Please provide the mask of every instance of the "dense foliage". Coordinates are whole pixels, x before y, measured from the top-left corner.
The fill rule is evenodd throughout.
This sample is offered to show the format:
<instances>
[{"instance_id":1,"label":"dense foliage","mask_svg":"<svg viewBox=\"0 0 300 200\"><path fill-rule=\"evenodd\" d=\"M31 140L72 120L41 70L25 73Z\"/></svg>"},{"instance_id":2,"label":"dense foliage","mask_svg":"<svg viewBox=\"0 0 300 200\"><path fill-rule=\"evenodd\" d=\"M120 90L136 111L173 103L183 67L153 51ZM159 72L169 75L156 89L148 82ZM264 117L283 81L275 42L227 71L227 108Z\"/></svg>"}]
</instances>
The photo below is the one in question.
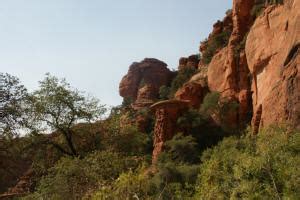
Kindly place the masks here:
<instances>
[{"instance_id":1,"label":"dense foliage","mask_svg":"<svg viewBox=\"0 0 300 200\"><path fill-rule=\"evenodd\" d=\"M115 180L119 175L121 173L137 167L139 161L132 157L127 157L116 153L105 151L92 153L83 159L67 157L63 157L53 168L50 168L48 174L41 179L35 193L26 197L25 199L78 199L84 197L90 191L105 184L106 182Z\"/></svg>"}]
</instances>

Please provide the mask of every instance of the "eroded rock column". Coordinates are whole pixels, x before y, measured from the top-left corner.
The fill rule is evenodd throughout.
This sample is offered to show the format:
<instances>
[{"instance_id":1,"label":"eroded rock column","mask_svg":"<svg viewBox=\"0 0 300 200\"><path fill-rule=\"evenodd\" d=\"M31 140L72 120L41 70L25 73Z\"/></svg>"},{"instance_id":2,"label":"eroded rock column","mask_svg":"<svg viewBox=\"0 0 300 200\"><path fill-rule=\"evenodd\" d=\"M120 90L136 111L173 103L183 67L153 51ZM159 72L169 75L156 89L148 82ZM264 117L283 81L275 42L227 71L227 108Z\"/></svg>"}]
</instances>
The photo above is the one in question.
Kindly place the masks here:
<instances>
[{"instance_id":1,"label":"eroded rock column","mask_svg":"<svg viewBox=\"0 0 300 200\"><path fill-rule=\"evenodd\" d=\"M151 108L155 113L156 119L154 131L154 147L152 159L152 163L156 165L159 154L163 151L163 150L165 142L171 139L177 132L178 131L177 122L178 117L185 111L188 109L189 105L189 101L175 100L169 100L165 101L159 102L151 106Z\"/></svg>"}]
</instances>

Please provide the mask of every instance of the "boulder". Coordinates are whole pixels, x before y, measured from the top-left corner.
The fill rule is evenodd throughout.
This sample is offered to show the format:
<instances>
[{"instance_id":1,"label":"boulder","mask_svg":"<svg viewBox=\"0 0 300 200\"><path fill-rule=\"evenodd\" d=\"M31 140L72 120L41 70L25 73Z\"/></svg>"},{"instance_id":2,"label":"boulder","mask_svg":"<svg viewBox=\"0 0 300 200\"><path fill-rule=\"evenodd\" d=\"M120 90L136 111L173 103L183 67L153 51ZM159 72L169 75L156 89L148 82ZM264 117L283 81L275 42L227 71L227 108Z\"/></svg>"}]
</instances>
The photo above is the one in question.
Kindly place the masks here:
<instances>
[{"instance_id":1,"label":"boulder","mask_svg":"<svg viewBox=\"0 0 300 200\"><path fill-rule=\"evenodd\" d=\"M122 79L119 86L119 91L120 95L124 98L131 98L134 102L138 103L147 102L157 99L159 95L159 88L164 85L168 85L173 77L173 73L167 68L167 64L159 60L151 58L147 58L142 61L138 63L138 62L133 63L130 67L128 72Z\"/></svg>"}]
</instances>

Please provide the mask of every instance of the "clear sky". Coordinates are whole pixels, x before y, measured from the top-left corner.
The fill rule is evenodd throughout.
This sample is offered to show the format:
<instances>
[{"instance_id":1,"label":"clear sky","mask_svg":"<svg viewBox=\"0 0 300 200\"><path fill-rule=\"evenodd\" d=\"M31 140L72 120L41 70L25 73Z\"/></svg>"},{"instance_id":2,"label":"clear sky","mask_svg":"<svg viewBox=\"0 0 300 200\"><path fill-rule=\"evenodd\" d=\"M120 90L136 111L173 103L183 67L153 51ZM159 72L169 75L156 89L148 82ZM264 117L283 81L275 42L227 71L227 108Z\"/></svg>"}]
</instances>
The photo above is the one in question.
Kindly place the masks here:
<instances>
[{"instance_id":1,"label":"clear sky","mask_svg":"<svg viewBox=\"0 0 300 200\"><path fill-rule=\"evenodd\" d=\"M212 29L212 25L215 21L224 17L225 13L231 6L232 0L211 0L207 1L201 0L1 0L0 11L0 71L9 73L20 78L21 82L31 91L37 88L39 80L43 79L45 73L49 72L53 75L66 78L71 85L100 99L102 103L109 105L118 105L122 101L118 93L118 86L121 79L126 73L130 64L135 61L140 61L146 57L157 58L167 63L170 68L177 68L178 59L183 56L198 53L199 42L206 38Z\"/></svg>"}]
</instances>

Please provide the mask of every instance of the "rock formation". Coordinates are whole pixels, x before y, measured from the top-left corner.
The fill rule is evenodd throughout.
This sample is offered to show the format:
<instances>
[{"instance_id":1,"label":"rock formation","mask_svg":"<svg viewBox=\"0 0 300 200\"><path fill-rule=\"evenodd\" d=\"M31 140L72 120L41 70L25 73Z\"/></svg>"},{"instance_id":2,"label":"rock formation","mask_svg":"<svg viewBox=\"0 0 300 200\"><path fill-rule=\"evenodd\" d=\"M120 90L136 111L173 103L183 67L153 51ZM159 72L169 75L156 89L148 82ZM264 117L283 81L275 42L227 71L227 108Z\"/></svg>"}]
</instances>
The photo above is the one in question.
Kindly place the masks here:
<instances>
[{"instance_id":1,"label":"rock formation","mask_svg":"<svg viewBox=\"0 0 300 200\"><path fill-rule=\"evenodd\" d=\"M193 68L197 69L198 67L199 62L200 60L198 55L192 55L187 58L184 57L180 58L179 63L178 69L181 70L185 69L186 68Z\"/></svg>"},{"instance_id":2,"label":"rock formation","mask_svg":"<svg viewBox=\"0 0 300 200\"><path fill-rule=\"evenodd\" d=\"M254 127L259 126L267 126L276 123L287 122L299 128L300 116L300 64L300 5L300 1L294 0L289 1L285 1L284 5L274 6L269 6L259 18L255 22L248 36L246 46L246 52L248 65L253 78L252 80L253 102L254 113L259 113L262 106L262 111L259 123L254 116L252 122Z\"/></svg>"},{"instance_id":3,"label":"rock formation","mask_svg":"<svg viewBox=\"0 0 300 200\"><path fill-rule=\"evenodd\" d=\"M123 78L120 83L119 88L119 92L121 96L125 99L130 99L132 102L131 106L134 110L138 111L147 108L151 105L158 99L159 95L159 90L161 86L165 85L169 85L174 75L167 67L167 64L159 60L151 58L147 58L140 62L136 62L131 65L127 74ZM144 132L149 122L149 118L141 115L137 114L135 122L130 122L127 120L130 125L134 123L138 126L139 131Z\"/></svg>"},{"instance_id":4,"label":"rock formation","mask_svg":"<svg viewBox=\"0 0 300 200\"><path fill-rule=\"evenodd\" d=\"M154 140L153 163L155 164L158 156L167 140L171 139L178 129L176 125L177 118L190 107L199 108L206 93L216 91L220 93L222 98L239 104L239 108L226 116L224 121L229 129L243 128L252 118L253 132L257 133L260 127L282 122L288 122L300 129L300 16L300 1L292 0L285 0L283 5L266 5L266 9L256 20L251 12L255 4L255 0L233 0L233 10L227 12L224 19L214 24L212 32L206 41L202 43L199 50L201 54L207 50L209 41L213 41L214 37L224 32L231 33L228 44L217 49L209 65L204 64L196 55L180 58L178 70L182 70L189 67L198 68L198 72L176 92L174 99L156 103L150 107L155 113L156 121L154 131ZM173 78L173 74L166 68L166 64L154 59L146 59L140 63L134 63L130 68L128 73L123 79L120 85L120 94L125 98L133 98L135 108L149 106L157 98L159 87L163 85L168 85ZM214 123L220 125L221 122L216 119ZM138 122L144 120L137 117Z\"/></svg>"},{"instance_id":5,"label":"rock formation","mask_svg":"<svg viewBox=\"0 0 300 200\"><path fill-rule=\"evenodd\" d=\"M233 30L228 43L227 47L224 48L215 55L208 67L208 84L210 91L215 91L220 92L223 97L233 101L237 101L239 104L239 109L235 115L230 115L231 119L225 120L229 122L228 126L232 128L237 128L244 124L248 111L251 110L250 83L248 75L249 72L244 51L239 51L238 47L247 33L251 26L252 21L251 10L254 5L254 0L234 0L232 14Z\"/></svg>"},{"instance_id":6,"label":"rock formation","mask_svg":"<svg viewBox=\"0 0 300 200\"><path fill-rule=\"evenodd\" d=\"M159 88L163 85L168 85L173 77L173 73L167 68L167 64L163 62L156 59L151 58L147 58L138 63L136 62L131 65L127 74L123 78L119 86L119 92L121 97L131 99L134 101L133 106L135 109L143 108L145 103L148 107L149 104L153 103L154 100L158 98L159 92Z\"/></svg>"},{"instance_id":7,"label":"rock formation","mask_svg":"<svg viewBox=\"0 0 300 200\"><path fill-rule=\"evenodd\" d=\"M155 113L156 123L155 121L154 136L154 148L153 153L152 162L154 165L157 161L158 156L163 150L165 142L171 139L177 131L178 130L176 126L178 117L185 111L187 110L189 106L189 102L188 101L176 100L169 100L165 101L159 102L151 106L151 108Z\"/></svg>"},{"instance_id":8,"label":"rock formation","mask_svg":"<svg viewBox=\"0 0 300 200\"><path fill-rule=\"evenodd\" d=\"M202 41L199 48L199 52L203 55L203 53L207 50L207 46L209 42L210 41L216 36L219 34L221 34L223 32L232 32L233 27L232 16L232 10L229 10L226 14L226 15L222 21L218 21L213 25L213 29L212 31L208 37L203 43ZM203 67L205 65L201 59L198 66L199 69Z\"/></svg>"},{"instance_id":9,"label":"rock formation","mask_svg":"<svg viewBox=\"0 0 300 200\"><path fill-rule=\"evenodd\" d=\"M186 100L190 102L189 104L193 107L198 109L203 100L207 92L207 89L204 85L204 87L200 84L196 82L187 82L177 91L175 95L175 99L182 100Z\"/></svg>"}]
</instances>

